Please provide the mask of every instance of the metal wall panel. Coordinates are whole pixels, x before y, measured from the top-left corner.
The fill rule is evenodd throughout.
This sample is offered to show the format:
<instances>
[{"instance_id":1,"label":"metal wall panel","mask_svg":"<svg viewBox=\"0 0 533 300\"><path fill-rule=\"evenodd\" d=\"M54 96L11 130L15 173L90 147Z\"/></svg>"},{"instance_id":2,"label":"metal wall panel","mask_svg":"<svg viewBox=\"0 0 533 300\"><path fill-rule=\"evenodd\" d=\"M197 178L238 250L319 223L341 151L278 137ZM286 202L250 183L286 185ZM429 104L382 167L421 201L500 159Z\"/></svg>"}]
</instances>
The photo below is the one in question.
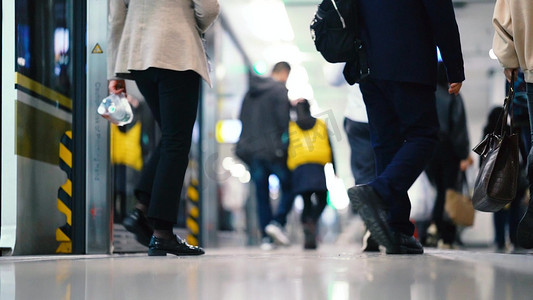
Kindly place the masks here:
<instances>
[{"instance_id":1,"label":"metal wall panel","mask_svg":"<svg viewBox=\"0 0 533 300\"><path fill-rule=\"evenodd\" d=\"M86 253L111 253L112 221L111 181L109 156L109 123L96 113L97 108L101 100L108 95L106 71L107 64L106 60L107 42L107 0L93 0L87 2L87 90L86 113L87 117L86 124L87 141L86 198Z\"/></svg>"}]
</instances>

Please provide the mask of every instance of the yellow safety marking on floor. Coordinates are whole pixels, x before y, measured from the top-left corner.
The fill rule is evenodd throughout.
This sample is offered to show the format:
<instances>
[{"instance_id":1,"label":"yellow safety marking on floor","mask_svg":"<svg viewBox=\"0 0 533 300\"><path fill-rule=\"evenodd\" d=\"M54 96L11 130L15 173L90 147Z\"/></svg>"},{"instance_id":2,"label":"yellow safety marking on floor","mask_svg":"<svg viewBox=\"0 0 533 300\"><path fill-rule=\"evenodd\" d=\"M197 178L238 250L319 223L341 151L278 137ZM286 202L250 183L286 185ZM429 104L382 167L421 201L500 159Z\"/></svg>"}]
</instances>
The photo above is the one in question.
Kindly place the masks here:
<instances>
[{"instance_id":1,"label":"yellow safety marking on floor","mask_svg":"<svg viewBox=\"0 0 533 300\"><path fill-rule=\"evenodd\" d=\"M72 232L71 228L72 224L72 168L72 151L71 147L72 143L72 131L67 131L61 138L59 149L60 168L67 173L67 180L58 190L57 206L58 210L66 216L66 224L56 229L56 241L60 242L59 246L56 250L56 253L72 253Z\"/></svg>"},{"instance_id":2,"label":"yellow safety marking on floor","mask_svg":"<svg viewBox=\"0 0 533 300\"><path fill-rule=\"evenodd\" d=\"M65 296L61 299L64 300L71 300L71 284L69 283L66 287Z\"/></svg>"},{"instance_id":3,"label":"yellow safety marking on floor","mask_svg":"<svg viewBox=\"0 0 533 300\"><path fill-rule=\"evenodd\" d=\"M36 81L20 73L16 72L15 84L19 85L46 98L57 102L61 105L68 108L68 109L72 109L72 99L43 85Z\"/></svg>"}]
</instances>

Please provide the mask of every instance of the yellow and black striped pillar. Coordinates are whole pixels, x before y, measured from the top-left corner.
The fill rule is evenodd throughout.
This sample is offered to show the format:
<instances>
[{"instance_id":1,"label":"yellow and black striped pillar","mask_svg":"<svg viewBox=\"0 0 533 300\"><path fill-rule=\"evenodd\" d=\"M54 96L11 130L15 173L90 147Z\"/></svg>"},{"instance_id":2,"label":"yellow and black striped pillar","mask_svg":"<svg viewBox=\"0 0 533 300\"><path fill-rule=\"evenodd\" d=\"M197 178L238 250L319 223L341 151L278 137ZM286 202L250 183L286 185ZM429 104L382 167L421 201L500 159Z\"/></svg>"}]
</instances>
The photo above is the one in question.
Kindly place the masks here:
<instances>
[{"instance_id":1,"label":"yellow and black striped pillar","mask_svg":"<svg viewBox=\"0 0 533 300\"><path fill-rule=\"evenodd\" d=\"M197 179L192 179L188 188L186 196L187 200L188 214L186 222L187 228L188 229L187 242L192 245L198 246L199 244L200 227L199 224L200 211L199 206L199 195L198 186L199 184Z\"/></svg>"},{"instance_id":2,"label":"yellow and black striped pillar","mask_svg":"<svg viewBox=\"0 0 533 300\"><path fill-rule=\"evenodd\" d=\"M59 148L59 166L67 175L67 181L59 188L58 193L57 206L58 210L66 216L66 224L56 229L56 239L59 243L59 247L56 249L56 253L72 253L72 131L67 131L61 138Z\"/></svg>"}]
</instances>

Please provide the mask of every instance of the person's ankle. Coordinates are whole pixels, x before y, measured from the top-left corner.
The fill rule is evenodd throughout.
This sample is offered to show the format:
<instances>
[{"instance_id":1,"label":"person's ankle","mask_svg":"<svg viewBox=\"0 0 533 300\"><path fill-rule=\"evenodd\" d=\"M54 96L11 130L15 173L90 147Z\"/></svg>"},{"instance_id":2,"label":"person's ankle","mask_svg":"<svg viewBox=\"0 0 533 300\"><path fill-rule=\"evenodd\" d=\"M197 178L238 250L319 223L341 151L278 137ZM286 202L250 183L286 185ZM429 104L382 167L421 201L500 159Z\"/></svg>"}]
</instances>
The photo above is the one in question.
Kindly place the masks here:
<instances>
[{"instance_id":1,"label":"person's ankle","mask_svg":"<svg viewBox=\"0 0 533 300\"><path fill-rule=\"evenodd\" d=\"M139 202L137 202L135 206L135 208L141 211L142 212L144 213L142 214L146 214L147 208L147 206Z\"/></svg>"},{"instance_id":2,"label":"person's ankle","mask_svg":"<svg viewBox=\"0 0 533 300\"><path fill-rule=\"evenodd\" d=\"M154 232L153 234L156 238L168 240L172 238L174 235L172 231L164 230L154 230Z\"/></svg>"}]
</instances>

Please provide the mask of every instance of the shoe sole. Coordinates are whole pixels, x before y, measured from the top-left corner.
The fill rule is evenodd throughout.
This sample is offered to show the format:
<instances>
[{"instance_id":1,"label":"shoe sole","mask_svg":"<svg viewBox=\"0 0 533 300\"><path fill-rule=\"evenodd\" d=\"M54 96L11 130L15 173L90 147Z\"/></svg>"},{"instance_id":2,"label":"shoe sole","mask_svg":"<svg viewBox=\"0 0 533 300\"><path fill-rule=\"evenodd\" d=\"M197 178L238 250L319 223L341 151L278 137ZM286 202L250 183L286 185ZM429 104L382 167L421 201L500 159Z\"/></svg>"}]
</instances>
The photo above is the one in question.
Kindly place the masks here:
<instances>
[{"instance_id":1,"label":"shoe sole","mask_svg":"<svg viewBox=\"0 0 533 300\"><path fill-rule=\"evenodd\" d=\"M271 225L267 225L265 229L265 232L273 239L278 243L282 245L287 246L291 243L290 242L289 240L285 235L277 226Z\"/></svg>"},{"instance_id":2,"label":"shoe sole","mask_svg":"<svg viewBox=\"0 0 533 300\"><path fill-rule=\"evenodd\" d=\"M362 251L365 252L379 252L379 246L373 239L373 237L371 237L370 231L367 231L364 236L363 239Z\"/></svg>"},{"instance_id":3,"label":"shoe sole","mask_svg":"<svg viewBox=\"0 0 533 300\"><path fill-rule=\"evenodd\" d=\"M358 188L350 188L348 191L348 195L351 203L352 209L360 215L375 241L376 241L387 249L387 254L391 254L401 251L395 244L386 220L386 213L378 208L372 203L368 203L363 200L364 194L363 196Z\"/></svg>"},{"instance_id":4,"label":"shoe sole","mask_svg":"<svg viewBox=\"0 0 533 300\"><path fill-rule=\"evenodd\" d=\"M178 256L197 256L205 254L206 253L181 253L177 254L163 250L155 249L149 249L148 254L148 256L167 256L167 254L172 254Z\"/></svg>"}]
</instances>

